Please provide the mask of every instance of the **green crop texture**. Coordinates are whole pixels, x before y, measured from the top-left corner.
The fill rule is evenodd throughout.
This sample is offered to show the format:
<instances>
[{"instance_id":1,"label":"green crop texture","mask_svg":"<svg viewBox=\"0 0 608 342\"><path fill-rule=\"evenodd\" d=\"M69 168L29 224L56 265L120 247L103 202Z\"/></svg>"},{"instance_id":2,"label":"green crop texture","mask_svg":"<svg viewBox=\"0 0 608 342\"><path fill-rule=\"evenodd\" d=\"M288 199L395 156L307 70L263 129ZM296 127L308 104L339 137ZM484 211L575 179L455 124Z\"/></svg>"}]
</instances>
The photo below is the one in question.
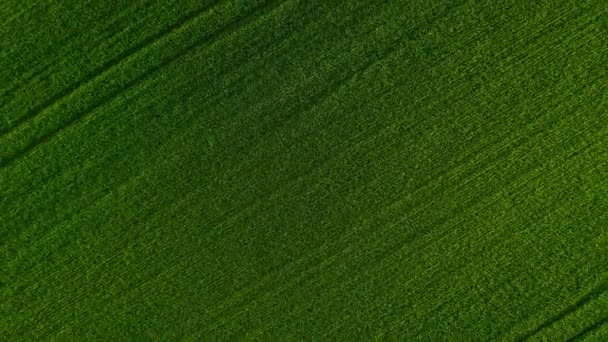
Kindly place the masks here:
<instances>
[{"instance_id":1,"label":"green crop texture","mask_svg":"<svg viewBox=\"0 0 608 342\"><path fill-rule=\"evenodd\" d=\"M1 0L0 13L0 341L129 341L133 340L426 341L608 341L608 2L604 0L479 1L467 0L349 1L260 0L202 1Z\"/></svg>"}]
</instances>

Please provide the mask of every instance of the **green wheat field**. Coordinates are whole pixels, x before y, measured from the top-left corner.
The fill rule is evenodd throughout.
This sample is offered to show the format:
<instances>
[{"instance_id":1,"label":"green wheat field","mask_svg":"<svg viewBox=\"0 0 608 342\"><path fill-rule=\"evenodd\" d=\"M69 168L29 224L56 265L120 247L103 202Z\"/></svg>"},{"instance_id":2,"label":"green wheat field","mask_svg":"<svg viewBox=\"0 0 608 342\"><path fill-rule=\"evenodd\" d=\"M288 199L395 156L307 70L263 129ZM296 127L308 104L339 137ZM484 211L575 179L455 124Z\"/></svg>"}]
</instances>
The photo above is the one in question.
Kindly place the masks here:
<instances>
[{"instance_id":1,"label":"green wheat field","mask_svg":"<svg viewBox=\"0 0 608 342\"><path fill-rule=\"evenodd\" d=\"M1 0L0 5L0 341L155 341L159 340L362 341L608 341L608 2L604 0L486 1L460 0L352 1L257 0L201 1Z\"/></svg>"}]
</instances>

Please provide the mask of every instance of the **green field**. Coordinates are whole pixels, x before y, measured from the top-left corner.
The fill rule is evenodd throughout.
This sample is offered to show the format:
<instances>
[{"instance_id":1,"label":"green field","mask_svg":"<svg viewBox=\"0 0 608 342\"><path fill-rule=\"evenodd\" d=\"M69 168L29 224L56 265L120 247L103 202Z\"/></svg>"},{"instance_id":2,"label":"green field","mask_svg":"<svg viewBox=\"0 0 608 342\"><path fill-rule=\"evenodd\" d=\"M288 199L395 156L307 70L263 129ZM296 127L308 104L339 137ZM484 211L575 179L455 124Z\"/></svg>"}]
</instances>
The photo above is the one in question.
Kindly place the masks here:
<instances>
[{"instance_id":1,"label":"green field","mask_svg":"<svg viewBox=\"0 0 608 342\"><path fill-rule=\"evenodd\" d=\"M229 340L450 341L588 340L608 342L608 1L510 1L417 0L401 1L265 1L261 0L197 1L4 0L0 2L0 139L1 341Z\"/></svg>"}]
</instances>

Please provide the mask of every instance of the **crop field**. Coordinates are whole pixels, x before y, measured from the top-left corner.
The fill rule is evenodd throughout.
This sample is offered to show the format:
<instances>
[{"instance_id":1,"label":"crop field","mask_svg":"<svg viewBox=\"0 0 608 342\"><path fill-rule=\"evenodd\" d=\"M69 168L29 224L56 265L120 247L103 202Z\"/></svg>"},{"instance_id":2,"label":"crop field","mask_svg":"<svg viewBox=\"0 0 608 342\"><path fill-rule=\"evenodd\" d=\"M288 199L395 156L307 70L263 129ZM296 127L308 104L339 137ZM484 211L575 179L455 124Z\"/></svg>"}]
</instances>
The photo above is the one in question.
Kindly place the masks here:
<instances>
[{"instance_id":1,"label":"crop field","mask_svg":"<svg viewBox=\"0 0 608 342\"><path fill-rule=\"evenodd\" d=\"M356 1L251 0L199 1L1 0L0 5L0 341L260 340L421 341L608 341L608 1L484 1L458 0Z\"/></svg>"}]
</instances>

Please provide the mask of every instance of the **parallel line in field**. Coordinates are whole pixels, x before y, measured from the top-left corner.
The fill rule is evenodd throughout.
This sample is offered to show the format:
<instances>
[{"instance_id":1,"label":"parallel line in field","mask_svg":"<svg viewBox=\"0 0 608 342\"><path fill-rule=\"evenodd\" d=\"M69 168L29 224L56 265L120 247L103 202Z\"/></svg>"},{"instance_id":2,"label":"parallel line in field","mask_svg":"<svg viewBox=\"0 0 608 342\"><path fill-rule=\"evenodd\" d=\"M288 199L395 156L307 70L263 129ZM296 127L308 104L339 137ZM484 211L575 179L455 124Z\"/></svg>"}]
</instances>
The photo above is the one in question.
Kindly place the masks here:
<instances>
[{"instance_id":1,"label":"parallel line in field","mask_svg":"<svg viewBox=\"0 0 608 342\"><path fill-rule=\"evenodd\" d=\"M12 125L0 131L0 137L23 124L57 102L70 94L83 85L93 80L118 65L124 60L158 41L165 36L169 35L208 11L219 2L215 1L209 6L205 6L183 17L159 32L150 36L106 62L98 68L87 74L84 78L30 109L16 120Z\"/></svg>"},{"instance_id":2,"label":"parallel line in field","mask_svg":"<svg viewBox=\"0 0 608 342\"><path fill-rule=\"evenodd\" d=\"M198 41L176 54L147 70L143 74L128 82L123 86L108 92L79 113L66 120L56 128L47 133L35 138L26 146L12 155L4 157L0 162L0 167L6 167L16 160L30 153L38 146L49 141L64 130L68 128L85 116L104 104L113 99L119 94L131 88L140 84L156 72L172 63L190 52L194 49L203 45L212 43L225 34L229 34L234 31L270 11L278 6L280 2L272 0L265 3L262 7L253 9L247 14L236 19L204 39ZM252 15L259 11L258 15Z\"/></svg>"},{"instance_id":3,"label":"parallel line in field","mask_svg":"<svg viewBox=\"0 0 608 342\"><path fill-rule=\"evenodd\" d=\"M44 62L32 67L28 70L19 76L20 77L12 82L11 86L0 91L0 97L13 95L10 94L21 88L24 84L28 84L36 78L44 76L49 77L51 72L48 71L52 68L58 69L71 67L65 65L66 59L58 59L57 61L49 60L45 60ZM79 35L79 32L75 31L63 37L56 45L61 45L64 49L68 47L73 49L74 42L70 40ZM131 26L127 26L120 30L112 31L105 39L105 43L112 39L115 36L129 29ZM7 127L0 127L0 137L6 134L6 130L11 130ZM111 22L110 27L115 23ZM98 46L104 43L102 39L102 42ZM99 43L99 41L95 41L95 43ZM14 96L13 98L10 100L14 100Z\"/></svg>"},{"instance_id":4,"label":"parallel line in field","mask_svg":"<svg viewBox=\"0 0 608 342\"><path fill-rule=\"evenodd\" d=\"M59 70L69 70L73 68L68 58L47 60L32 67L18 77L20 78L13 81L11 86L4 89L0 92L0 97L7 95L8 96L15 95L11 93L38 78L49 77ZM114 27L123 16L128 16L127 12L123 12L113 18L104 28L104 31L108 33L86 43L92 43L91 51L107 45L113 45L113 38L125 32L132 30L133 26L127 25L121 28ZM63 36L59 41L54 44L62 46L62 49L57 51L57 55L64 54L70 54L69 50L78 49L81 42L77 39L80 33L77 30ZM10 130L10 128L0 127L0 136L6 134L5 130ZM72 80L70 83L78 82L78 80ZM12 96L11 101L18 99ZM130 49L127 45L124 49ZM53 94L48 94L48 96L53 96ZM103 64L104 60L99 62ZM44 101L43 98L38 101ZM35 102L32 107L36 106ZM23 116L23 113L18 114Z\"/></svg>"},{"instance_id":5,"label":"parallel line in field","mask_svg":"<svg viewBox=\"0 0 608 342\"><path fill-rule=\"evenodd\" d=\"M604 292L608 290L608 281L604 281L588 293L573 304L565 308L557 314L547 320L541 324L533 330L525 334L516 340L521 341L527 340L535 335L541 331L549 327L555 323L561 320L584 306L588 303L600 297ZM604 323L602 320L600 325Z\"/></svg>"}]
</instances>

